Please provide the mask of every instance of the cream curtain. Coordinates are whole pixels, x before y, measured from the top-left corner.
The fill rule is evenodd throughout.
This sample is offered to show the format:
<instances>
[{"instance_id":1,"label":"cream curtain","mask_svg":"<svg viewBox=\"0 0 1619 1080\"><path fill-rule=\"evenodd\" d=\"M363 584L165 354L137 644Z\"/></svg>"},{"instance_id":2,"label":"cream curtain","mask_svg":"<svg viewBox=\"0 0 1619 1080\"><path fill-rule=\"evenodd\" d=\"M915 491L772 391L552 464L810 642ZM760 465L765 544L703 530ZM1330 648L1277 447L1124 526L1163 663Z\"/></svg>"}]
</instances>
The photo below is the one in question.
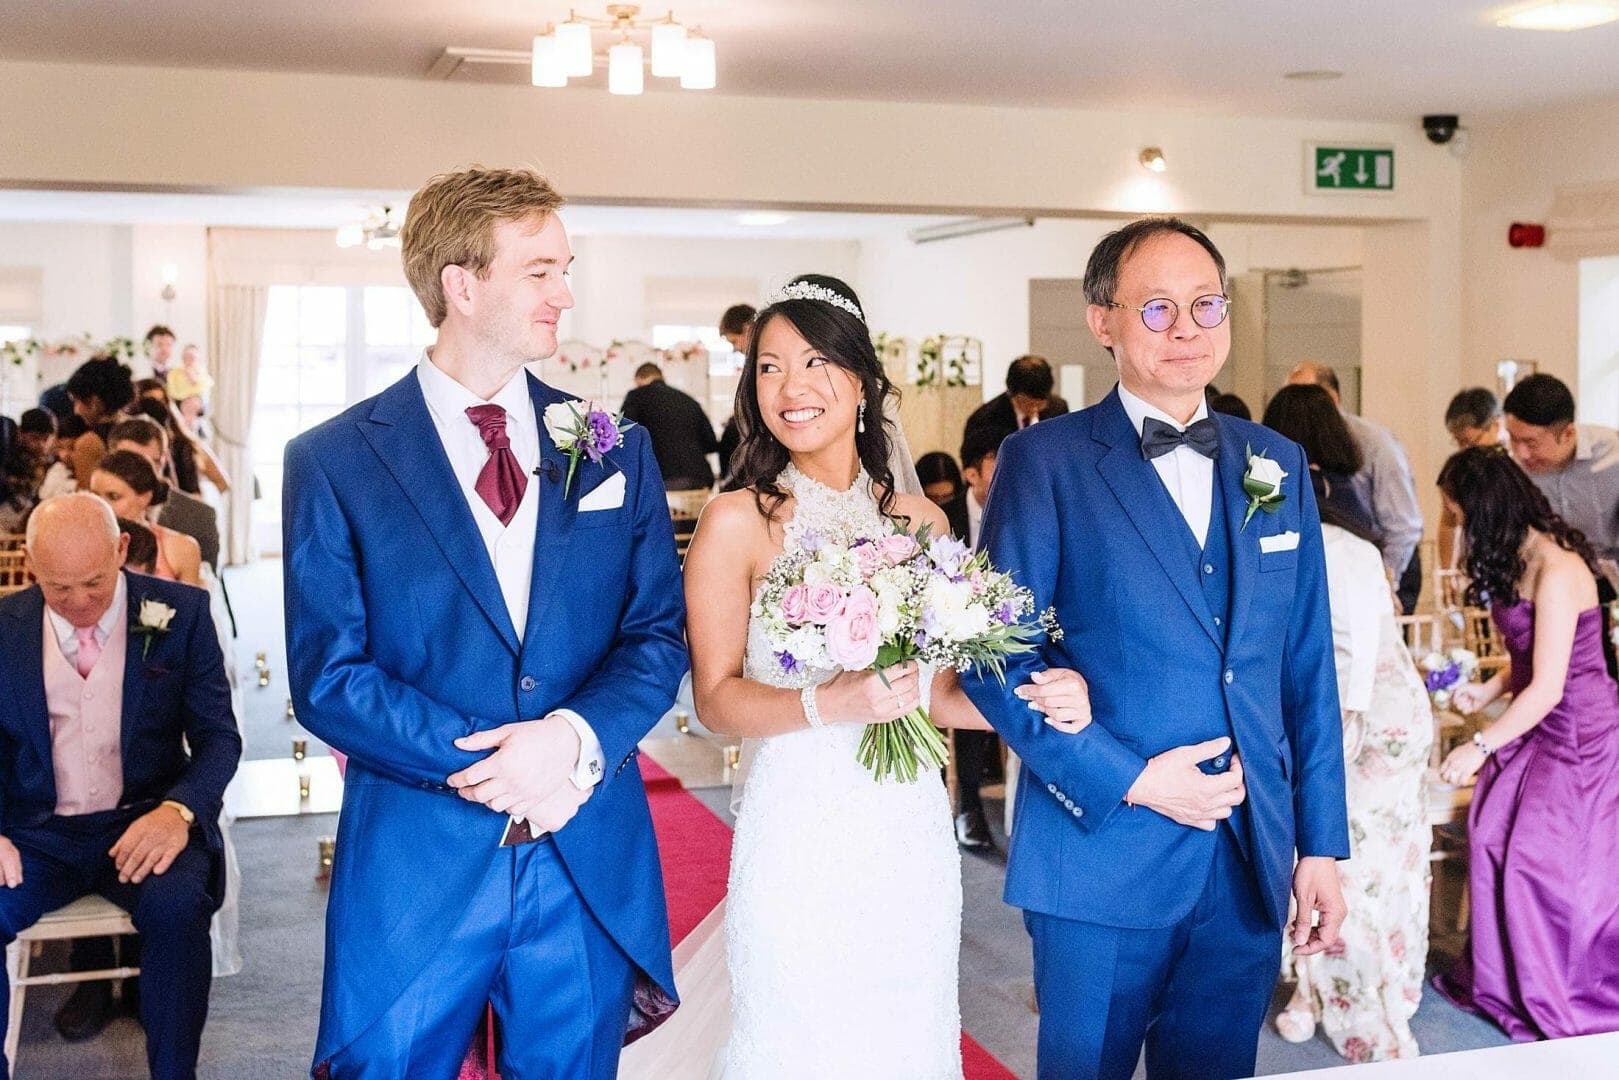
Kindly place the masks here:
<instances>
[{"instance_id":1,"label":"cream curtain","mask_svg":"<svg viewBox=\"0 0 1619 1080\"><path fill-rule=\"evenodd\" d=\"M208 306L208 350L216 369L216 382L211 401L211 412L216 434L216 448L224 470L231 481L221 528L224 563L231 566L249 562L254 556L251 539L252 509L255 488L251 448L251 432L269 289L262 285L215 284L211 287Z\"/></svg>"}]
</instances>

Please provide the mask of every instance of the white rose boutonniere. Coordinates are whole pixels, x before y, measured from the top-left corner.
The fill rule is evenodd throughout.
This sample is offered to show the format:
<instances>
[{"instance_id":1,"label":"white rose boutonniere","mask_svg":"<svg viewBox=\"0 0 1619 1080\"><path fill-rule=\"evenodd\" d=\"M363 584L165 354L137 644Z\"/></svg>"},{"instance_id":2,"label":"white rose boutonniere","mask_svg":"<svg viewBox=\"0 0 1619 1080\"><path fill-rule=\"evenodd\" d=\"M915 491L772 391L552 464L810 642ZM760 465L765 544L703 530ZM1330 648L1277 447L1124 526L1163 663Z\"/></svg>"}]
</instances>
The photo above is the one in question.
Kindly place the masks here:
<instances>
[{"instance_id":1,"label":"white rose boutonniere","mask_svg":"<svg viewBox=\"0 0 1619 1080\"><path fill-rule=\"evenodd\" d=\"M144 639L142 654L143 662L147 657L154 638L159 635L166 634L176 610L168 605L148 598L142 600L137 613L137 624L130 632L141 635Z\"/></svg>"},{"instance_id":2,"label":"white rose boutonniere","mask_svg":"<svg viewBox=\"0 0 1619 1080\"><path fill-rule=\"evenodd\" d=\"M623 431L632 425L606 411L594 402L563 401L550 405L544 410L543 421L547 433L557 447L569 456L569 465L564 487L564 499L566 499L581 456L599 464L607 452L623 444Z\"/></svg>"},{"instance_id":3,"label":"white rose boutonniere","mask_svg":"<svg viewBox=\"0 0 1619 1080\"><path fill-rule=\"evenodd\" d=\"M1281 490L1282 481L1288 475L1276 461L1265 456L1263 451L1257 454L1253 452L1250 445L1247 449L1247 468L1242 481L1244 491L1249 500L1242 526L1243 530L1257 511L1275 513L1286 499Z\"/></svg>"}]
</instances>

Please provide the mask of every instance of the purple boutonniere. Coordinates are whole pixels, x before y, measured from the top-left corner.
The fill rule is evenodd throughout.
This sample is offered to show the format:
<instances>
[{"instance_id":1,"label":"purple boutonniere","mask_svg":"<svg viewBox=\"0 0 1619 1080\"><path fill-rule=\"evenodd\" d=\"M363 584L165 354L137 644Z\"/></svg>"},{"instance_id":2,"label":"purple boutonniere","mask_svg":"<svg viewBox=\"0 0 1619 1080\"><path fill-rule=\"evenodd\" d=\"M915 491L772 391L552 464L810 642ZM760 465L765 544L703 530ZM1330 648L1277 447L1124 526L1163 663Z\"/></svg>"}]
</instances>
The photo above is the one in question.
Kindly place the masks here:
<instances>
[{"instance_id":1,"label":"purple boutonniere","mask_svg":"<svg viewBox=\"0 0 1619 1080\"><path fill-rule=\"evenodd\" d=\"M588 458L593 464L600 464L607 452L622 445L624 431L633 425L610 413L593 402L564 401L545 408L543 419L548 434L554 444L568 456L569 464L564 486L564 499L568 495L572 481L581 458Z\"/></svg>"}]
</instances>

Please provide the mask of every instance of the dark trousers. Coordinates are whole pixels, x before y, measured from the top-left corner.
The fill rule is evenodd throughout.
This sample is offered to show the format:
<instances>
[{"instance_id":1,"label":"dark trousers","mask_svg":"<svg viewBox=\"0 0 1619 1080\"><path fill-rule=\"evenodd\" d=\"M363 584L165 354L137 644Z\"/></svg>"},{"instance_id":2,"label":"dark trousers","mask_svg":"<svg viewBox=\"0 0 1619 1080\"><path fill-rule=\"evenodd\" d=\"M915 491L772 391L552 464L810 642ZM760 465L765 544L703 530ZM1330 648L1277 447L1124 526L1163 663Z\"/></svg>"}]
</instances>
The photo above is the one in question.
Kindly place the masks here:
<instances>
[{"instance_id":1,"label":"dark trousers","mask_svg":"<svg viewBox=\"0 0 1619 1080\"><path fill-rule=\"evenodd\" d=\"M982 812L981 789L990 759L998 753L998 737L995 732L958 728L954 733L954 745L957 769L958 813Z\"/></svg>"},{"instance_id":2,"label":"dark trousers","mask_svg":"<svg viewBox=\"0 0 1619 1080\"><path fill-rule=\"evenodd\" d=\"M1026 911L1025 920L1033 941L1036 990L1041 1012L1038 1041L1038 1074L1041 1080L1130 1080L1145 1044L1149 1080L1220 1080L1253 1075L1259 1034L1277 978L1282 933L1267 914L1252 867L1241 856L1231 830L1221 828L1205 889L1189 914L1165 929L1124 929Z\"/></svg>"},{"instance_id":3,"label":"dark trousers","mask_svg":"<svg viewBox=\"0 0 1619 1080\"><path fill-rule=\"evenodd\" d=\"M1414 613L1422 589L1423 569L1419 550L1413 551L1412 558L1396 583L1396 593L1401 605L1403 614L1410 615Z\"/></svg>"},{"instance_id":4,"label":"dark trousers","mask_svg":"<svg viewBox=\"0 0 1619 1080\"><path fill-rule=\"evenodd\" d=\"M330 1080L378 1080L454 1078L490 1003L501 1022L498 1068L505 1080L613 1080L634 994L636 968L583 902L552 842L544 840L500 851L435 956L388 1009L328 1062ZM342 995L346 980L366 978L366 972L328 970L325 993Z\"/></svg>"},{"instance_id":5,"label":"dark trousers","mask_svg":"<svg viewBox=\"0 0 1619 1080\"><path fill-rule=\"evenodd\" d=\"M13 889L0 889L0 943L8 944L45 914L86 895L99 894L128 911L143 942L140 1019L146 1032L148 1066L153 1080L190 1080L195 1077L201 1035L206 1020L212 968L209 926L215 906L210 890L213 862L199 830L193 829L189 843L163 875L149 875L141 884L119 883L115 864L107 853L133 820L146 811L141 808L50 819L39 825L8 829L6 834L21 854L23 883ZM9 1008L9 985L0 984L0 1009Z\"/></svg>"}]
</instances>

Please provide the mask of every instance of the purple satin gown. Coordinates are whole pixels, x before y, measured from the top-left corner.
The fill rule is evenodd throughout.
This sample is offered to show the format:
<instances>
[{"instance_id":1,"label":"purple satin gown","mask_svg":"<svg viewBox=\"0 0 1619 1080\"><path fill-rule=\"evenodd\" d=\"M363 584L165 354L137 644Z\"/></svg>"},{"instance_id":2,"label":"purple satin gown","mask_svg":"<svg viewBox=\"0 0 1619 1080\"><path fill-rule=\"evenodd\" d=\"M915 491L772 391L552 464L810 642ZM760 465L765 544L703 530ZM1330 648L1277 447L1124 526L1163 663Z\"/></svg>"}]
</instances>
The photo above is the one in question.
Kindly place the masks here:
<instances>
[{"instance_id":1,"label":"purple satin gown","mask_svg":"<svg viewBox=\"0 0 1619 1080\"><path fill-rule=\"evenodd\" d=\"M1453 1002L1494 1022L1517 1042L1619 1030L1619 689L1607 672L1601 645L1602 623L1599 607L1580 614L1562 699L1535 729L1497 750L1481 769L1469 816L1472 929L1470 950L1435 986ZM1535 610L1529 600L1493 614L1512 659L1510 690L1520 693L1531 681Z\"/></svg>"}]
</instances>

